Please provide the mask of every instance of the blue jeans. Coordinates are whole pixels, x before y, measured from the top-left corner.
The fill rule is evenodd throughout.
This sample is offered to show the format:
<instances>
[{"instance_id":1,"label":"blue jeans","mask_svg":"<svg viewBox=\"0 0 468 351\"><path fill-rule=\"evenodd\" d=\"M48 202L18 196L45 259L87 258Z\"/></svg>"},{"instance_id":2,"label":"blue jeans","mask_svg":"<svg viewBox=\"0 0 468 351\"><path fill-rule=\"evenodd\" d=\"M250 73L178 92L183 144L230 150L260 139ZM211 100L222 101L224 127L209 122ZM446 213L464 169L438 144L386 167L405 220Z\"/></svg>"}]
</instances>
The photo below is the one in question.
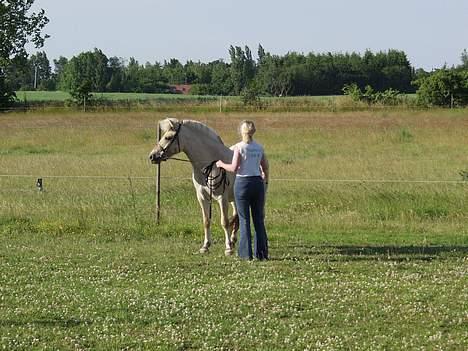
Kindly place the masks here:
<instances>
[{"instance_id":1,"label":"blue jeans","mask_svg":"<svg viewBox=\"0 0 468 351\"><path fill-rule=\"evenodd\" d=\"M265 191L263 179L260 177L236 177L234 188L234 192L237 209L239 217L240 229L240 237L238 249L238 256L243 259L252 259L253 257L251 240L252 241L250 217L251 213L255 230L254 247L254 254L256 258L261 260L268 259L268 242L264 222L264 211Z\"/></svg>"}]
</instances>

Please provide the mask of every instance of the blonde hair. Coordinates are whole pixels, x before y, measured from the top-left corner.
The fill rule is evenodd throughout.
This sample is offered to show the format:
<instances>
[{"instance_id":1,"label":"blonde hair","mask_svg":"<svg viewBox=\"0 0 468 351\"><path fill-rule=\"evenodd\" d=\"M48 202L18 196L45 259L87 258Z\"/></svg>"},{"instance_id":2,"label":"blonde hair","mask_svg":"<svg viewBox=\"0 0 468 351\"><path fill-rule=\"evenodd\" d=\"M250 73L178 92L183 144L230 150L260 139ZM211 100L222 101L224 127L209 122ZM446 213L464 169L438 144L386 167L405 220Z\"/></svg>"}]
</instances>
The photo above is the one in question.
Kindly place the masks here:
<instances>
[{"instance_id":1,"label":"blonde hair","mask_svg":"<svg viewBox=\"0 0 468 351\"><path fill-rule=\"evenodd\" d=\"M256 132L256 130L254 122L249 120L245 120L240 123L239 128L239 132L241 136L243 141L246 142L252 141L254 133Z\"/></svg>"}]
</instances>

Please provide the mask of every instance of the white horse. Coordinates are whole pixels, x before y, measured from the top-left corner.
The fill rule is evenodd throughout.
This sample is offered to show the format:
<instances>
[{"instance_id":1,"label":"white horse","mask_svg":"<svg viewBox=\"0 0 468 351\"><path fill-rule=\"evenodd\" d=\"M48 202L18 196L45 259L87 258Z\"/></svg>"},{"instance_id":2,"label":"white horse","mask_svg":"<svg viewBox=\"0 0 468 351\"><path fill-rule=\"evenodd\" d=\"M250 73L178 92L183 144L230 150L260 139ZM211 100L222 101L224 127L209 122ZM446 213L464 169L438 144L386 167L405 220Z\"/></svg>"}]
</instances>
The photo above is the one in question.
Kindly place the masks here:
<instances>
[{"instance_id":1,"label":"white horse","mask_svg":"<svg viewBox=\"0 0 468 351\"><path fill-rule=\"evenodd\" d=\"M198 200L202 209L205 240L199 252L207 253L212 242L211 231L211 199L215 199L219 204L221 212L221 225L225 233L225 255L232 255L237 238L236 234L238 229L238 216L234 201L233 191L235 175L218 168L214 163L219 160L230 163L234 152L223 144L221 139L214 130L199 122L190 120L184 120L180 121L174 118L168 118L159 122L161 133L161 138L151 152L149 158L152 163L159 163L167 160L176 153L184 152L190 160L193 169L192 178L195 187ZM231 220L228 219L229 202L233 209L233 216Z\"/></svg>"}]
</instances>

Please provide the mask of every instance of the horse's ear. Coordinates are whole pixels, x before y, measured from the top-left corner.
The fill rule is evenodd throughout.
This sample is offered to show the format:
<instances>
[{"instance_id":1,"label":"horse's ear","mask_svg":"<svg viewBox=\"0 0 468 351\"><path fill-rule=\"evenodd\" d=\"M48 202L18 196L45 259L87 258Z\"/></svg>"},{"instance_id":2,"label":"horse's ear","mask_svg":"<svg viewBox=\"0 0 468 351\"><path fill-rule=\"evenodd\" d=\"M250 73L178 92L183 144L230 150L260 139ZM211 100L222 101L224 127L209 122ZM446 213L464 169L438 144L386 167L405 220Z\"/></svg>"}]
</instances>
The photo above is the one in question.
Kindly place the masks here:
<instances>
[{"instance_id":1,"label":"horse's ear","mask_svg":"<svg viewBox=\"0 0 468 351\"><path fill-rule=\"evenodd\" d=\"M168 118L167 120L171 129L174 130L176 129L176 127L179 123L179 121L177 119L173 118Z\"/></svg>"},{"instance_id":2,"label":"horse's ear","mask_svg":"<svg viewBox=\"0 0 468 351\"><path fill-rule=\"evenodd\" d=\"M172 129L172 130L176 129L174 127L174 119L170 118L166 118L166 119L159 121L159 126L160 130L164 133Z\"/></svg>"}]
</instances>

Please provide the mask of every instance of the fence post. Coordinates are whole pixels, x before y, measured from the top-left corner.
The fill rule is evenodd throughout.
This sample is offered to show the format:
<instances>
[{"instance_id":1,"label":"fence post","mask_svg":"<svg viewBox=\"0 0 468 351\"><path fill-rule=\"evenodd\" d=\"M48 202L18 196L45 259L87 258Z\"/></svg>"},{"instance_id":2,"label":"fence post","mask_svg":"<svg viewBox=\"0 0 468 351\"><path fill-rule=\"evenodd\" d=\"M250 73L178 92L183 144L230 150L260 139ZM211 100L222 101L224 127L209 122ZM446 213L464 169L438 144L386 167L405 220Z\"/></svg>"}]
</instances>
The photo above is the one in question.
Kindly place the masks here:
<instances>
[{"instance_id":1,"label":"fence post","mask_svg":"<svg viewBox=\"0 0 468 351\"><path fill-rule=\"evenodd\" d=\"M160 179L161 163L157 163L156 168L156 219L156 223L159 224L160 222ZM161 134L160 126L159 122L158 122L156 142L158 143L160 139L160 132Z\"/></svg>"},{"instance_id":2,"label":"fence post","mask_svg":"<svg viewBox=\"0 0 468 351\"><path fill-rule=\"evenodd\" d=\"M42 192L44 190L43 187L43 180L42 178L38 178L36 182L36 186L38 189L38 191Z\"/></svg>"}]
</instances>

